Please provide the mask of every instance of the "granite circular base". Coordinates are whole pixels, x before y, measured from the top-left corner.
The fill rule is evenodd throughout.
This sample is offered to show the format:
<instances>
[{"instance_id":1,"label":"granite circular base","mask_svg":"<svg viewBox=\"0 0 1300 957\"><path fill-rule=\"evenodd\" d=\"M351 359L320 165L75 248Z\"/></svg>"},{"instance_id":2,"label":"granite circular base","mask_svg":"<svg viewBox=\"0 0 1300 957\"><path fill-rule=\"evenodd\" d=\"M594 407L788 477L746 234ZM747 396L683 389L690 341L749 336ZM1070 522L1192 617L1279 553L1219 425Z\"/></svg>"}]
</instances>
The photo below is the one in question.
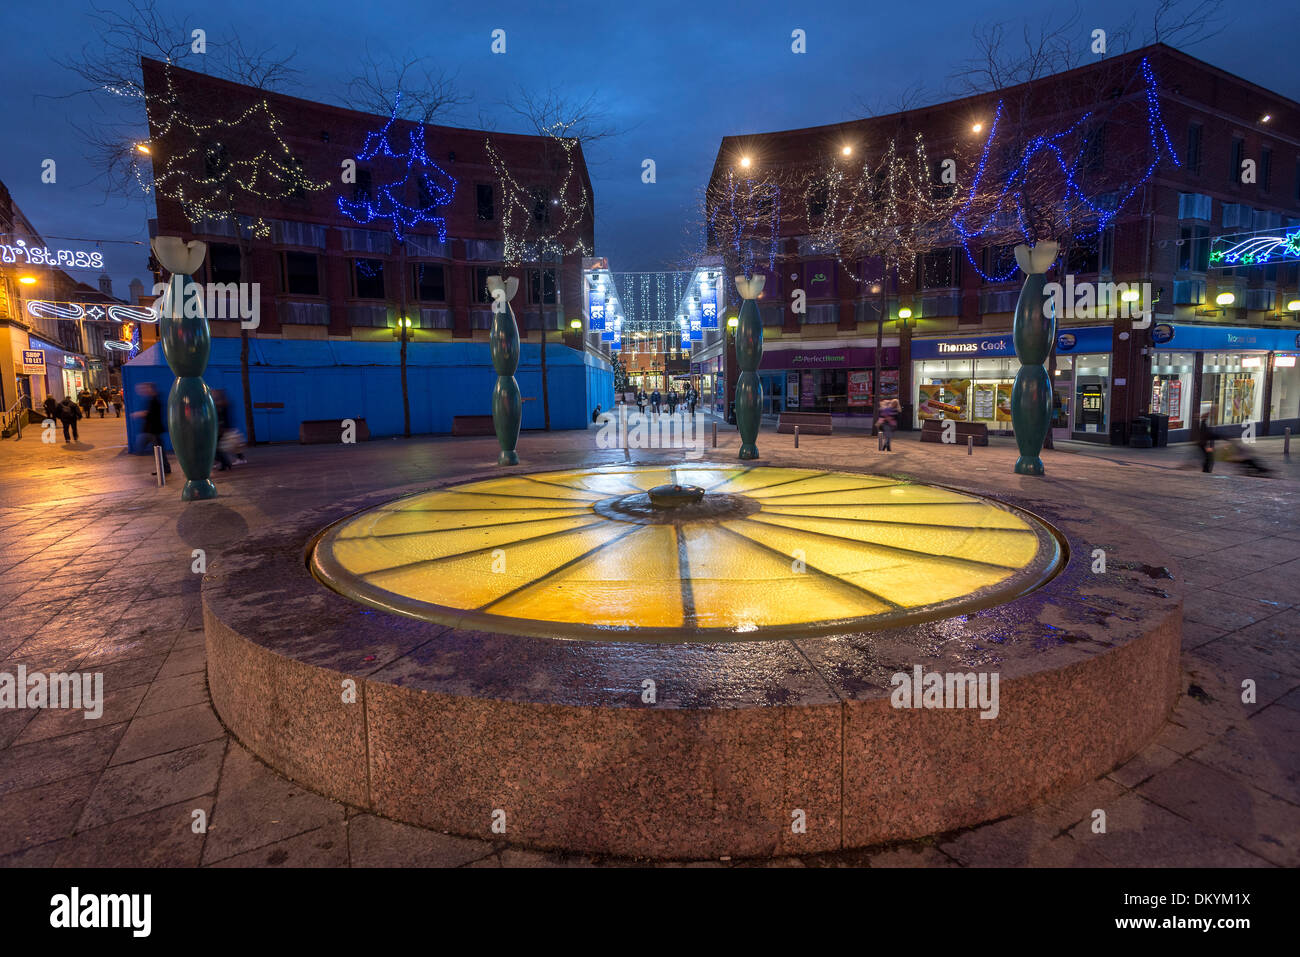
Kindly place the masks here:
<instances>
[{"instance_id":1,"label":"granite circular base","mask_svg":"<svg viewBox=\"0 0 1300 957\"><path fill-rule=\"evenodd\" d=\"M417 489L406 487L331 504L258 531L212 561L203 588L209 686L216 711L235 737L271 766L316 792L384 816L445 832L527 846L633 858L686 859L814 853L918 837L1015 813L1095 778L1128 759L1156 734L1178 695L1181 599L1168 559L1153 543L1077 504L999 499L1041 517L1064 541L1062 570L1034 591L956 616L873 630L774 639L671 643L563 639L475 630L474 623L430 622L361 604L322 586L307 567L310 549L323 527Z\"/></svg>"}]
</instances>

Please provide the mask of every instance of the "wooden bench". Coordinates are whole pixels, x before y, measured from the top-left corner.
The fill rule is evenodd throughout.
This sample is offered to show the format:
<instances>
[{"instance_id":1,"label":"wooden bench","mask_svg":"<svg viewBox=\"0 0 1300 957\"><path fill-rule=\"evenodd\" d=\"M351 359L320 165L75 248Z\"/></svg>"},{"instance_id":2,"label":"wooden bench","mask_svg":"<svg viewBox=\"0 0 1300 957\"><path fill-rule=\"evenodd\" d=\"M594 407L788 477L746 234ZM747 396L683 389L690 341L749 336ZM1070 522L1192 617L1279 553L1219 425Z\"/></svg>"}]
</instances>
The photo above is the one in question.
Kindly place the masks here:
<instances>
[{"instance_id":1,"label":"wooden bench","mask_svg":"<svg viewBox=\"0 0 1300 957\"><path fill-rule=\"evenodd\" d=\"M783 434L793 434L795 426L799 427L800 435L832 435L832 417L830 413L781 412L778 421L777 432Z\"/></svg>"},{"instance_id":2,"label":"wooden bench","mask_svg":"<svg viewBox=\"0 0 1300 957\"><path fill-rule=\"evenodd\" d=\"M299 436L300 444L338 444L343 436L343 419L304 421L300 423ZM368 441L371 436L364 418L355 418L355 441Z\"/></svg>"},{"instance_id":3,"label":"wooden bench","mask_svg":"<svg viewBox=\"0 0 1300 957\"><path fill-rule=\"evenodd\" d=\"M975 446L988 446L988 429L986 423L976 423L953 420L941 420L929 419L923 421L921 433L921 442L928 442L943 443L943 433L946 422L953 422L956 427L956 440L955 444L963 447L967 446L967 438L973 438Z\"/></svg>"},{"instance_id":4,"label":"wooden bench","mask_svg":"<svg viewBox=\"0 0 1300 957\"><path fill-rule=\"evenodd\" d=\"M492 415L459 415L453 417L451 436L474 436L495 435L495 430Z\"/></svg>"}]
</instances>

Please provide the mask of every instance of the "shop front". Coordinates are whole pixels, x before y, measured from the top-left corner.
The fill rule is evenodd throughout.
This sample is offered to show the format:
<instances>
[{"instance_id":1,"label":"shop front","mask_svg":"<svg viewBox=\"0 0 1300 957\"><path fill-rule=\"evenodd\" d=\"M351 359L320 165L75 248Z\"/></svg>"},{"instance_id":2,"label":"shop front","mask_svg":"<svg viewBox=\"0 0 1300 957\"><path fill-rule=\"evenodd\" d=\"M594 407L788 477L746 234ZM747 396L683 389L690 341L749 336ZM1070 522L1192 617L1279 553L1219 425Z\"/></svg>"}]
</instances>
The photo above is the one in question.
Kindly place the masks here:
<instances>
[{"instance_id":1,"label":"shop front","mask_svg":"<svg viewBox=\"0 0 1300 957\"><path fill-rule=\"evenodd\" d=\"M850 345L824 347L819 344L818 348L765 348L759 371L764 394L764 413L777 414L783 411L824 412L847 417L870 416L874 402L875 348ZM883 397L897 398L899 394L899 349L896 340L886 339L881 355L880 389Z\"/></svg>"},{"instance_id":2,"label":"shop front","mask_svg":"<svg viewBox=\"0 0 1300 957\"><path fill-rule=\"evenodd\" d=\"M975 336L915 337L911 342L914 424L917 428L926 420L952 419L985 424L991 432L1011 433L1011 393L1020 365L1010 333ZM1109 442L1112 326L1058 328L1053 379L1053 428L1055 437Z\"/></svg>"},{"instance_id":3,"label":"shop front","mask_svg":"<svg viewBox=\"0 0 1300 957\"><path fill-rule=\"evenodd\" d=\"M722 366L723 358L719 355L699 361L692 361L690 375L693 388L697 390L699 397L698 410L719 415L723 415L723 393L725 389L725 380Z\"/></svg>"},{"instance_id":4,"label":"shop front","mask_svg":"<svg viewBox=\"0 0 1300 957\"><path fill-rule=\"evenodd\" d=\"M1280 434L1289 426L1294 432L1300 424L1300 337L1294 330L1165 323L1153 326L1151 357L1152 389L1150 411L1169 416L1170 441L1189 441L1196 422L1204 416L1210 426L1236 437L1253 426L1255 435Z\"/></svg>"}]
</instances>

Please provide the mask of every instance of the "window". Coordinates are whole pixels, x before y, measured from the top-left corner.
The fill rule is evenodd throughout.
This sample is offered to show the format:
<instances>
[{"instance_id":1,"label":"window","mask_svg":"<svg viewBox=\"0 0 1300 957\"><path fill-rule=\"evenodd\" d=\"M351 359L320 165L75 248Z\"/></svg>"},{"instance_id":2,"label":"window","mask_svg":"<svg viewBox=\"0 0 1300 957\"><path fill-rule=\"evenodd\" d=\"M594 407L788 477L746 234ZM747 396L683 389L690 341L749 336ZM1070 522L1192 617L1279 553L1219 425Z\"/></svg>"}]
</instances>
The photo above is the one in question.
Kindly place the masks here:
<instances>
[{"instance_id":1,"label":"window","mask_svg":"<svg viewBox=\"0 0 1300 957\"><path fill-rule=\"evenodd\" d=\"M353 296L357 298L370 299L385 299L383 268L385 261L376 259L353 259L352 264Z\"/></svg>"},{"instance_id":2,"label":"window","mask_svg":"<svg viewBox=\"0 0 1300 957\"><path fill-rule=\"evenodd\" d=\"M1106 129L1105 124L1100 124L1090 130L1084 145L1083 156L1083 164L1086 170L1093 172L1098 172L1103 168L1105 152Z\"/></svg>"},{"instance_id":3,"label":"window","mask_svg":"<svg viewBox=\"0 0 1300 957\"><path fill-rule=\"evenodd\" d=\"M357 169L356 172L356 181L353 185L352 196L354 202L368 202L372 197L372 175L370 170Z\"/></svg>"},{"instance_id":4,"label":"window","mask_svg":"<svg viewBox=\"0 0 1300 957\"><path fill-rule=\"evenodd\" d=\"M501 270L490 267L474 267L474 278L475 286L472 292L474 303L487 304L491 303L492 299L487 287L487 279L490 275L498 274Z\"/></svg>"},{"instance_id":5,"label":"window","mask_svg":"<svg viewBox=\"0 0 1300 957\"><path fill-rule=\"evenodd\" d=\"M209 245L207 260L209 281L215 283L241 282L240 261L240 254L238 246L231 244L222 244L214 243Z\"/></svg>"},{"instance_id":6,"label":"window","mask_svg":"<svg viewBox=\"0 0 1300 957\"><path fill-rule=\"evenodd\" d=\"M1204 272L1208 270L1210 243L1208 228L1203 226L1182 226L1180 230L1179 262L1178 269L1182 271Z\"/></svg>"},{"instance_id":7,"label":"window","mask_svg":"<svg viewBox=\"0 0 1300 957\"><path fill-rule=\"evenodd\" d=\"M1261 148L1258 180L1263 192L1267 193L1271 192L1272 149Z\"/></svg>"},{"instance_id":8,"label":"window","mask_svg":"<svg viewBox=\"0 0 1300 957\"><path fill-rule=\"evenodd\" d=\"M535 224L545 227L550 224L550 197L548 188L539 186L531 189L530 194L532 202L532 217Z\"/></svg>"},{"instance_id":9,"label":"window","mask_svg":"<svg viewBox=\"0 0 1300 957\"><path fill-rule=\"evenodd\" d=\"M1188 133L1185 168L1191 174L1199 174L1201 170L1202 142L1203 128L1201 123L1190 123L1188 129Z\"/></svg>"},{"instance_id":10,"label":"window","mask_svg":"<svg viewBox=\"0 0 1300 957\"><path fill-rule=\"evenodd\" d=\"M931 178L931 191L932 197L938 199L952 197L956 191L956 182L944 183L944 168L945 160L937 160L932 163Z\"/></svg>"},{"instance_id":11,"label":"window","mask_svg":"<svg viewBox=\"0 0 1300 957\"><path fill-rule=\"evenodd\" d=\"M495 221L494 193L493 187L488 184L476 184L476 196L477 218L481 221Z\"/></svg>"},{"instance_id":12,"label":"window","mask_svg":"<svg viewBox=\"0 0 1300 957\"><path fill-rule=\"evenodd\" d=\"M444 265L431 263L416 263L411 266L414 298L421 302L446 302Z\"/></svg>"},{"instance_id":13,"label":"window","mask_svg":"<svg viewBox=\"0 0 1300 957\"><path fill-rule=\"evenodd\" d=\"M1114 252L1114 225L1104 229L1099 235L1098 271L1102 273L1109 273L1113 270Z\"/></svg>"},{"instance_id":14,"label":"window","mask_svg":"<svg viewBox=\"0 0 1300 957\"><path fill-rule=\"evenodd\" d=\"M1009 244L986 246L983 251L983 272L989 277L988 282L1005 282L1014 279L1017 265L1014 254L1014 247Z\"/></svg>"},{"instance_id":15,"label":"window","mask_svg":"<svg viewBox=\"0 0 1300 957\"><path fill-rule=\"evenodd\" d=\"M1230 157L1229 182L1235 185L1239 184L1244 153L1244 138L1234 137L1231 144Z\"/></svg>"},{"instance_id":16,"label":"window","mask_svg":"<svg viewBox=\"0 0 1300 957\"><path fill-rule=\"evenodd\" d=\"M204 175L206 179L223 179L230 171L230 160L228 152L223 145L214 143L207 146L204 153Z\"/></svg>"},{"instance_id":17,"label":"window","mask_svg":"<svg viewBox=\"0 0 1300 957\"><path fill-rule=\"evenodd\" d=\"M530 270L528 275L529 281L529 296L528 300L530 304L553 305L557 302L557 287L556 270L552 268Z\"/></svg>"},{"instance_id":18,"label":"window","mask_svg":"<svg viewBox=\"0 0 1300 957\"><path fill-rule=\"evenodd\" d=\"M918 270L922 288L946 288L960 285L957 250L949 247L921 255Z\"/></svg>"},{"instance_id":19,"label":"window","mask_svg":"<svg viewBox=\"0 0 1300 957\"><path fill-rule=\"evenodd\" d=\"M316 254L303 252L284 252L282 256L282 288L285 293L296 295L319 295L318 258Z\"/></svg>"},{"instance_id":20,"label":"window","mask_svg":"<svg viewBox=\"0 0 1300 957\"><path fill-rule=\"evenodd\" d=\"M1076 239L1069 247L1067 258L1066 272L1077 274L1095 273L1099 271L1101 245L1098 235L1094 234L1088 237Z\"/></svg>"},{"instance_id":21,"label":"window","mask_svg":"<svg viewBox=\"0 0 1300 957\"><path fill-rule=\"evenodd\" d=\"M307 195L305 185L307 181L305 171L302 164L298 158L290 156L288 160L288 174L286 178L288 187L287 195L292 198L303 198Z\"/></svg>"},{"instance_id":22,"label":"window","mask_svg":"<svg viewBox=\"0 0 1300 957\"><path fill-rule=\"evenodd\" d=\"M829 187L825 184L821 184L813 188L809 195L809 203L808 210L810 219L818 219L824 216L829 204Z\"/></svg>"}]
</instances>

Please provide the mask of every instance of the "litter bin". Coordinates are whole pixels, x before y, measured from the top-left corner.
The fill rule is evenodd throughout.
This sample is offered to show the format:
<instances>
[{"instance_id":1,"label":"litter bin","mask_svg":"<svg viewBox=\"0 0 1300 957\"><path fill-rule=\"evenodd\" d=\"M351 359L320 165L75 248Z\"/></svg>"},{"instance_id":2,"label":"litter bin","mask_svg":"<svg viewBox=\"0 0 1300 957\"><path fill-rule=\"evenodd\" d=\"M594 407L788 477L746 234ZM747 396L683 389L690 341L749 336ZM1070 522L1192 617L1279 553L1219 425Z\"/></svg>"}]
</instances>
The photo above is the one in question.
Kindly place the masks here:
<instances>
[{"instance_id":1,"label":"litter bin","mask_svg":"<svg viewBox=\"0 0 1300 957\"><path fill-rule=\"evenodd\" d=\"M1112 422L1110 429L1110 444L1113 446L1123 446L1127 444L1127 423L1119 422Z\"/></svg>"},{"instance_id":2,"label":"litter bin","mask_svg":"<svg viewBox=\"0 0 1300 957\"><path fill-rule=\"evenodd\" d=\"M1148 416L1136 416L1133 421L1129 442L1130 446L1136 448L1152 448L1151 424Z\"/></svg>"},{"instance_id":3,"label":"litter bin","mask_svg":"<svg viewBox=\"0 0 1300 957\"><path fill-rule=\"evenodd\" d=\"M1168 447L1169 415L1157 413L1149 414L1151 439L1154 447Z\"/></svg>"}]
</instances>

